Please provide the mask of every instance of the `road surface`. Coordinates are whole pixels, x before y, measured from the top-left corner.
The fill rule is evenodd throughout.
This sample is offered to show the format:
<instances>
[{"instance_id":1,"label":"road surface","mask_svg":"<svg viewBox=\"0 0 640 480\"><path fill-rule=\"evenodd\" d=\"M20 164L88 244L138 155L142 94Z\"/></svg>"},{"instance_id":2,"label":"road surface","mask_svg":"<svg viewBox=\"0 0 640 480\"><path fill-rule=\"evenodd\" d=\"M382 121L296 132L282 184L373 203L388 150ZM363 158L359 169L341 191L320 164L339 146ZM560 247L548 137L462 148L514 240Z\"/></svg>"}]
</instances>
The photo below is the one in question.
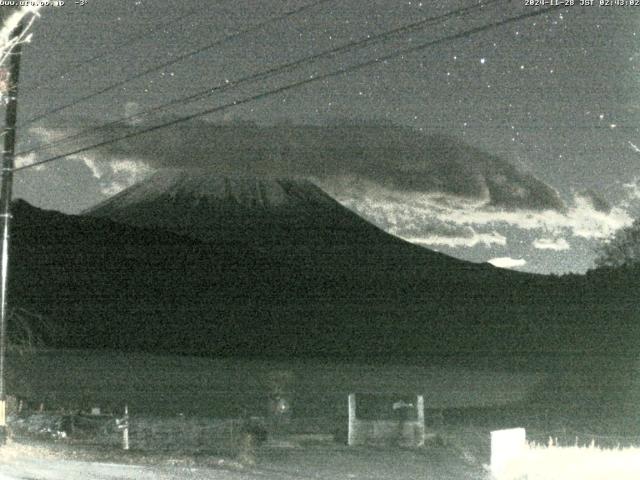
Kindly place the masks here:
<instances>
[{"instance_id":1,"label":"road surface","mask_svg":"<svg viewBox=\"0 0 640 480\"><path fill-rule=\"evenodd\" d=\"M207 479L220 480L251 480L259 478L264 479L264 476L253 473L228 471L221 469L173 466L144 466L109 463L99 463L53 459L14 458L6 461L0 461L0 480L122 480L203 480Z\"/></svg>"},{"instance_id":2,"label":"road surface","mask_svg":"<svg viewBox=\"0 0 640 480\"><path fill-rule=\"evenodd\" d=\"M62 457L59 451L14 444L0 449L0 480L210 480L317 480L321 479L344 480L387 480L391 478L398 480L487 480L486 470L476 462L464 462L450 448L411 449L355 448L328 446L316 446L312 448L266 449L259 451L256 465L242 468L235 462L228 461L219 467L214 464L172 464L170 457L155 462L141 459L139 464L126 464L131 459L123 457L120 464L117 456L110 458L110 462L79 460L70 449Z\"/></svg>"}]
</instances>

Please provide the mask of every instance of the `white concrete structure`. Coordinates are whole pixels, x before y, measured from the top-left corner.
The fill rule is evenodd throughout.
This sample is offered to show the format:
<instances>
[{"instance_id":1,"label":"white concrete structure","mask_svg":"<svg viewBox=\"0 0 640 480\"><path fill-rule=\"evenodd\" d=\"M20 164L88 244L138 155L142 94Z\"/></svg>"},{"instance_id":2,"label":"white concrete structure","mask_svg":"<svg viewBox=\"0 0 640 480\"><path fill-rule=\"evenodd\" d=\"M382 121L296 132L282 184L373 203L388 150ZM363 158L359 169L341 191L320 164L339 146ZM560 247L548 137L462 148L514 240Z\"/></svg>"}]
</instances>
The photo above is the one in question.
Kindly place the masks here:
<instances>
[{"instance_id":1,"label":"white concrete structure","mask_svg":"<svg viewBox=\"0 0 640 480\"><path fill-rule=\"evenodd\" d=\"M424 398L421 394L416 397L415 408L417 418L400 422L392 420L368 420L358 419L357 414L356 394L350 394L348 397L348 446L359 445L369 443L382 442L392 440L399 441L402 445L409 446L424 446L425 434Z\"/></svg>"},{"instance_id":2,"label":"white concrete structure","mask_svg":"<svg viewBox=\"0 0 640 480\"><path fill-rule=\"evenodd\" d=\"M526 433L524 428L514 428L512 429L500 430L491 432L491 457L490 464L492 474L498 478L504 477L508 473L509 469L526 451Z\"/></svg>"}]
</instances>

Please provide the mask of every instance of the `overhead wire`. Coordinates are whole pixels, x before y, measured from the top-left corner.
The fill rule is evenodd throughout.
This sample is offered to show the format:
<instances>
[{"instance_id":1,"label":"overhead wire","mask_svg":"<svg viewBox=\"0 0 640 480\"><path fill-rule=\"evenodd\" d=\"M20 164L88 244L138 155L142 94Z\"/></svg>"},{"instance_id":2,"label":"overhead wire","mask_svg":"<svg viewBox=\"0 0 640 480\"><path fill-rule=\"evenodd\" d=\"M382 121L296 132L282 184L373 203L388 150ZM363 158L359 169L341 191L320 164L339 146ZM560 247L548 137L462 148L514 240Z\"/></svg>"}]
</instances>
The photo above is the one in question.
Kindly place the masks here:
<instances>
[{"instance_id":1,"label":"overhead wire","mask_svg":"<svg viewBox=\"0 0 640 480\"><path fill-rule=\"evenodd\" d=\"M100 126L89 128L43 145L36 146L18 153L19 156L51 148L57 145L105 130L127 121L140 118L167 109L176 105L184 105L205 98L214 94L246 83L264 79L316 61L321 58L328 57L351 50L389 39L399 34L417 30L435 22L439 22L455 16L461 16L494 3L498 3L504 0L489 0L469 7L465 7L451 11L441 15L424 18L418 21L373 35L330 49L288 63L275 66L263 71L242 78L217 85L184 97L180 97L160 105L107 123Z\"/></svg>"},{"instance_id":2,"label":"overhead wire","mask_svg":"<svg viewBox=\"0 0 640 480\"><path fill-rule=\"evenodd\" d=\"M75 150L16 168L12 171L17 172L55 161L124 140L135 137L218 112L234 107L256 101L316 82L366 68L401 56L411 54L445 42L465 38L496 28L530 18L546 14L561 7L551 6L532 11L512 17L469 29L434 40L407 48L353 65L310 78L306 78L274 89L269 90L185 116L157 125L149 127L115 138L99 142L95 144L79 148Z\"/></svg>"},{"instance_id":3,"label":"overhead wire","mask_svg":"<svg viewBox=\"0 0 640 480\"><path fill-rule=\"evenodd\" d=\"M183 21L201 12L201 9L195 9L183 15L175 17L167 21L158 23L158 24L138 35L133 36L118 44L112 48L101 52L91 57L79 61L67 66L57 69L54 74L48 74L47 77L56 76L63 74L67 75L76 70L115 53L126 47L130 47L134 43L147 38L152 34L169 25L174 25ZM32 85L28 86L32 89L37 89L47 81L41 80Z\"/></svg>"},{"instance_id":4,"label":"overhead wire","mask_svg":"<svg viewBox=\"0 0 640 480\"><path fill-rule=\"evenodd\" d=\"M260 29L268 25L279 21L334 0L318 0L314 2L292 10L288 11L283 14L273 17L247 28L226 36L211 43L176 57L171 60L167 61L131 75L120 81L113 83L94 92L77 98L65 104L53 108L35 116L18 125L22 127L27 126L51 115L60 112L112 90L124 85L132 81L143 77L151 73L158 71L192 57L246 34Z\"/></svg>"}]
</instances>

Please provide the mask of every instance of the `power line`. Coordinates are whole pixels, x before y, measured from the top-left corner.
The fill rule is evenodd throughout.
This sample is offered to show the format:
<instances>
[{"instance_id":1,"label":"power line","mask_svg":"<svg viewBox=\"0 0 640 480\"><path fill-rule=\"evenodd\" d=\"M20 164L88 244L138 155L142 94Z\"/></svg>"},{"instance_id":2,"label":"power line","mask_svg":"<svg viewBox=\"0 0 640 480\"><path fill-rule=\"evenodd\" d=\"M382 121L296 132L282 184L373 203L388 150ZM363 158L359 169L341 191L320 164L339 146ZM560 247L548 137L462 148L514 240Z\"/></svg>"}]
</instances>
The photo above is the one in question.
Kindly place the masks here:
<instances>
[{"instance_id":1,"label":"power line","mask_svg":"<svg viewBox=\"0 0 640 480\"><path fill-rule=\"evenodd\" d=\"M90 94L78 98L66 104L54 108L36 116L19 125L22 126L28 125L55 113L65 110L78 104L119 87L125 84L154 72L175 64L181 61L199 54L243 35L257 30L271 23L274 23L284 19L320 5L335 0L319 0L314 2L261 22L248 28L227 36L212 43L191 51L161 64L142 71Z\"/></svg>"},{"instance_id":2,"label":"power line","mask_svg":"<svg viewBox=\"0 0 640 480\"><path fill-rule=\"evenodd\" d=\"M442 42L466 37L524 19L544 14L559 7L553 6L531 12L471 29L436 40L402 50L358 64L319 76L304 79L294 83L215 107L161 124L130 133L120 137L103 141L93 145L84 147L68 153L59 155L15 169L17 171L53 161L123 140L137 136L214 113L236 106L254 101L314 82L337 76L357 70L401 56L419 51Z\"/></svg>"},{"instance_id":3,"label":"power line","mask_svg":"<svg viewBox=\"0 0 640 480\"><path fill-rule=\"evenodd\" d=\"M426 18L417 22L372 36L332 49L286 64L271 68L265 71L221 85L201 91L186 97L181 97L159 106L110 122L99 127L94 127L57 140L42 147L38 146L19 153L25 154L44 149L87 135L94 133L130 119L137 118L165 109L177 104L189 103L211 95L217 91L223 91L247 82L256 80L291 69L316 60L323 57L328 56L357 47L363 46L400 33L413 30L435 21L442 20L455 15L459 16L475 9L481 8L492 3L496 3L501 0L490 0L487 2L478 4L471 7L462 8L439 16Z\"/></svg>"},{"instance_id":4,"label":"power line","mask_svg":"<svg viewBox=\"0 0 640 480\"><path fill-rule=\"evenodd\" d=\"M473 11L503 0L490 0L470 7L465 7L436 16L425 18L407 25L399 27L337 47L288 63L270 68L252 75L197 92L186 97L181 97L166 103L105 124L101 126L90 128L39 146L20 152L19 155L31 153L45 149L85 136L100 132L130 119L139 118L169 108L177 104L183 105L212 95L217 92L226 90L250 82L263 79L298 67L312 62L319 59L388 39L399 34L419 29L429 24L437 22L456 16L461 16Z\"/></svg>"},{"instance_id":5,"label":"power line","mask_svg":"<svg viewBox=\"0 0 640 480\"><path fill-rule=\"evenodd\" d=\"M67 67L59 69L53 75L57 76L63 73L68 74L82 67L90 64L100 59L117 52L123 48L146 38L152 34L168 25L172 25L183 21L196 14L201 13L201 9L195 9L184 15L179 16L167 21L159 23L153 27L141 34L130 38L120 43L108 50L73 64ZM31 89L38 89L46 80L37 81L34 86L30 86Z\"/></svg>"},{"instance_id":6,"label":"power line","mask_svg":"<svg viewBox=\"0 0 640 480\"><path fill-rule=\"evenodd\" d=\"M368 67L400 56L414 53L446 41L450 41L468 37L505 25L529 18L545 14L562 7L551 6L481 26L408 48L380 57L311 78L307 78L302 80L222 105L214 107L167 122L124 135L116 138L107 140L66 153L14 169L14 171L19 171L34 167L94 149L161 129L244 104L260 100L270 96L279 94L305 85L348 73Z\"/></svg>"}]
</instances>

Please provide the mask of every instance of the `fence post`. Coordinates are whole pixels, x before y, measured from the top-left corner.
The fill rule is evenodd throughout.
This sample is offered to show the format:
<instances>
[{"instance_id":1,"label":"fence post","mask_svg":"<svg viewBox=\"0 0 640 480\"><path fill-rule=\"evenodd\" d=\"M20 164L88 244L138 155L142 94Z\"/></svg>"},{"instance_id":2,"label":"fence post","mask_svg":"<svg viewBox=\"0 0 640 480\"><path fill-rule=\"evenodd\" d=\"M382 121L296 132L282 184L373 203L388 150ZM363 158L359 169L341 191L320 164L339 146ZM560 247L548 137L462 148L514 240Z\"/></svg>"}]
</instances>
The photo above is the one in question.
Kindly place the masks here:
<instances>
[{"instance_id":1,"label":"fence post","mask_svg":"<svg viewBox=\"0 0 640 480\"><path fill-rule=\"evenodd\" d=\"M356 414L356 398L355 394L349 394L348 399L348 445L351 446L356 443L356 421L357 423Z\"/></svg>"},{"instance_id":2,"label":"fence post","mask_svg":"<svg viewBox=\"0 0 640 480\"><path fill-rule=\"evenodd\" d=\"M124 410L123 427L123 431L122 446L123 450L129 450L129 420L128 405L125 404Z\"/></svg>"},{"instance_id":3,"label":"fence post","mask_svg":"<svg viewBox=\"0 0 640 480\"><path fill-rule=\"evenodd\" d=\"M417 446L423 446L425 441L425 424L424 403L424 399L423 395L418 395L416 404L417 414L418 427L418 431Z\"/></svg>"}]
</instances>

